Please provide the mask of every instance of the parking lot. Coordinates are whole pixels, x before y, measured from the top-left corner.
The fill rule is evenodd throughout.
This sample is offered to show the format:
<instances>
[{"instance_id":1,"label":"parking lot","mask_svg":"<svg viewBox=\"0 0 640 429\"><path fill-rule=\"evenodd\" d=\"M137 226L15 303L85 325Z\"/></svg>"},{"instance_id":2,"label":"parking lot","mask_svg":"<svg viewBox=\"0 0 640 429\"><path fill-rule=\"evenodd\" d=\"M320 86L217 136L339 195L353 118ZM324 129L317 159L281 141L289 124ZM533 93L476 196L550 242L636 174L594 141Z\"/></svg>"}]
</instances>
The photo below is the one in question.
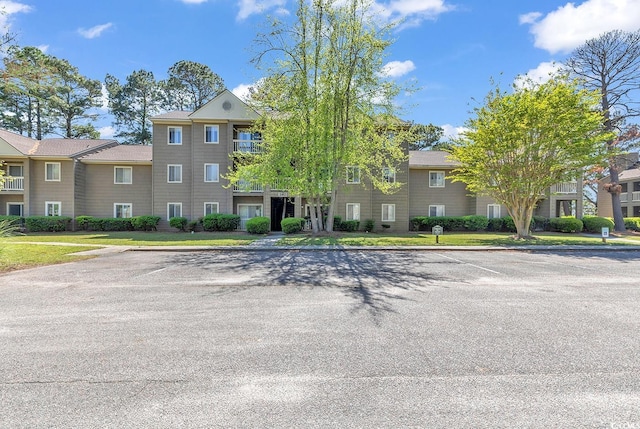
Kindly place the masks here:
<instances>
[{"instance_id":1,"label":"parking lot","mask_svg":"<svg viewBox=\"0 0 640 429\"><path fill-rule=\"evenodd\" d=\"M162 252L156 251L114 253L90 260L0 275L0 427L305 427L563 427L640 428L640 251L595 252L451 251L235 251Z\"/></svg>"}]
</instances>

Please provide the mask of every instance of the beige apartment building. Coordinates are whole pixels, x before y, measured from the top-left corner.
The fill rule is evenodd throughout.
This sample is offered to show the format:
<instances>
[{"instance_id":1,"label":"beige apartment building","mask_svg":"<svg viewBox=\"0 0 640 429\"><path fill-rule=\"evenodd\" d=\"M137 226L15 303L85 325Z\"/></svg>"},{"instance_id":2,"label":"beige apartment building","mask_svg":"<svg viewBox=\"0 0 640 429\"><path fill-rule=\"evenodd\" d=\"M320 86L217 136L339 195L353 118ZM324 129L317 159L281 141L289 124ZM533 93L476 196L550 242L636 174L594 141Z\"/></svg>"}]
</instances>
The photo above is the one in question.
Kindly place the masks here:
<instances>
[{"instance_id":1,"label":"beige apartment building","mask_svg":"<svg viewBox=\"0 0 640 429\"><path fill-rule=\"evenodd\" d=\"M625 161L626 167L623 171L619 172L620 198L623 217L640 217L640 163L638 160L638 153L631 153L625 156ZM604 186L610 183L610 179L608 176L601 180L598 187L597 204L597 212L598 216L609 217L613 217L613 212L611 196Z\"/></svg>"},{"instance_id":2,"label":"beige apartment building","mask_svg":"<svg viewBox=\"0 0 640 429\"><path fill-rule=\"evenodd\" d=\"M7 178L0 192L0 215L60 215L74 218L81 215L101 217L126 217L151 214L161 217L160 229L169 229L168 220L177 215L193 220L212 213L232 213L240 216L242 230L249 218L266 216L272 219L271 230L279 230L282 217L304 217L309 211L303 199L278 186L249 183L230 186L224 175L233 165L234 154L259 151L260 136L251 133L251 125L259 116L231 92L225 91L195 112L175 111L153 117L153 142L152 146L120 145L114 140L31 139L0 129L0 155ZM507 216L506 209L488 198L471 196L463 183L450 181L450 174L455 165L441 151L410 151L406 161L383 171L384 179L403 184L397 192L386 194L372 188L355 167L346 167L343 186L338 190L336 212L344 220L373 220L378 231L384 223L389 231L409 231L411 218L417 216L447 216L482 215L490 217ZM547 217L582 213L582 189L577 181L555 186L540 204L536 214Z\"/></svg>"}]
</instances>

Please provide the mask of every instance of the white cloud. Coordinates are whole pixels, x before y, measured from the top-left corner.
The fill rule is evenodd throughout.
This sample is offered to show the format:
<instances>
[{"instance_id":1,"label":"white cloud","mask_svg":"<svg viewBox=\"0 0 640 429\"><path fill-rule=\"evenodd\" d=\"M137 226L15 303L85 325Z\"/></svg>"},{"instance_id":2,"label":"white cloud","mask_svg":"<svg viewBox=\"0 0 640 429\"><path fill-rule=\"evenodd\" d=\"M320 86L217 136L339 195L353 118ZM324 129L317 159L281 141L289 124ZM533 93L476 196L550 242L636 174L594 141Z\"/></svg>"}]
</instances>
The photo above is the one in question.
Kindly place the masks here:
<instances>
[{"instance_id":1,"label":"white cloud","mask_svg":"<svg viewBox=\"0 0 640 429\"><path fill-rule=\"evenodd\" d=\"M590 39L597 37L606 32L617 29L628 31L635 31L639 28L638 18L640 14L640 0L588 0L576 6L572 3L568 3L540 19L541 15L534 19L534 13L521 16L520 23L531 24L530 32L534 35L535 40L534 45L551 53L568 53Z\"/></svg>"},{"instance_id":2,"label":"white cloud","mask_svg":"<svg viewBox=\"0 0 640 429\"><path fill-rule=\"evenodd\" d=\"M515 86L521 88L526 87L529 80L537 84L541 84L549 80L551 76L555 74L560 71L562 67L561 64L553 62L542 62L535 68L529 70L526 74L519 76L515 79Z\"/></svg>"},{"instance_id":3,"label":"white cloud","mask_svg":"<svg viewBox=\"0 0 640 429\"><path fill-rule=\"evenodd\" d=\"M522 24L532 24L536 22L542 15L542 13L538 12L532 12L519 16L519 23Z\"/></svg>"},{"instance_id":4,"label":"white cloud","mask_svg":"<svg viewBox=\"0 0 640 429\"><path fill-rule=\"evenodd\" d=\"M25 4L19 3L12 1L8 1L0 0L0 31L5 32L9 31L10 27L10 16L17 13L27 13L32 11L34 9L30 6Z\"/></svg>"},{"instance_id":5,"label":"white cloud","mask_svg":"<svg viewBox=\"0 0 640 429\"><path fill-rule=\"evenodd\" d=\"M275 9L277 14L288 14L288 12L285 8L286 0L239 0L238 4L240 9L236 17L239 20L243 20L254 14L261 14L271 9Z\"/></svg>"},{"instance_id":6,"label":"white cloud","mask_svg":"<svg viewBox=\"0 0 640 429\"><path fill-rule=\"evenodd\" d=\"M467 128L463 127L456 127L449 124L440 125L440 127L444 130L443 134L443 138L444 140L457 138L461 134L467 130Z\"/></svg>"},{"instance_id":7,"label":"white cloud","mask_svg":"<svg viewBox=\"0 0 640 429\"><path fill-rule=\"evenodd\" d=\"M240 84L231 90L232 93L242 100L246 102L250 97L250 89L256 85L253 84Z\"/></svg>"},{"instance_id":8,"label":"white cloud","mask_svg":"<svg viewBox=\"0 0 640 429\"><path fill-rule=\"evenodd\" d=\"M420 25L423 20L434 20L441 14L454 10L454 6L445 3L445 0L391 0L382 2L378 1L374 3L374 12L375 16L387 21L398 20L404 20L403 26L408 27Z\"/></svg>"},{"instance_id":9,"label":"white cloud","mask_svg":"<svg viewBox=\"0 0 640 429\"><path fill-rule=\"evenodd\" d=\"M100 138L105 139L112 139L114 136L116 132L115 128L111 126L106 126L98 129L98 130L100 134Z\"/></svg>"},{"instance_id":10,"label":"white cloud","mask_svg":"<svg viewBox=\"0 0 640 429\"><path fill-rule=\"evenodd\" d=\"M386 64L382 68L382 75L386 77L396 78L407 74L416 69L415 64L410 60L400 62L402 61L392 61Z\"/></svg>"},{"instance_id":11,"label":"white cloud","mask_svg":"<svg viewBox=\"0 0 640 429\"><path fill-rule=\"evenodd\" d=\"M80 28L77 31L80 35L88 39L92 39L98 37L106 30L112 27L113 23L107 23L95 26L88 29Z\"/></svg>"},{"instance_id":12,"label":"white cloud","mask_svg":"<svg viewBox=\"0 0 640 429\"><path fill-rule=\"evenodd\" d=\"M41 45L37 46L38 49L44 53L46 53L48 51L49 47L49 45Z\"/></svg>"}]
</instances>

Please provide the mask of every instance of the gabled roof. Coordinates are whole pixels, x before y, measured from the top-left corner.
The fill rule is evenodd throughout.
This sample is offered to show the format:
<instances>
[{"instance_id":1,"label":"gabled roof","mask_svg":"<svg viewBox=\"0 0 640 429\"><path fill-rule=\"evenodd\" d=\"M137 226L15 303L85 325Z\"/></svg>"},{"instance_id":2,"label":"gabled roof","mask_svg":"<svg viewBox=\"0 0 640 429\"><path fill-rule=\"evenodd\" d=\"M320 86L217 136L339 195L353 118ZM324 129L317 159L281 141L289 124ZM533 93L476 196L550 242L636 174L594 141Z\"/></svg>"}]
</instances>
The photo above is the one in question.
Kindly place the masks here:
<instances>
[{"instance_id":1,"label":"gabled roof","mask_svg":"<svg viewBox=\"0 0 640 429\"><path fill-rule=\"evenodd\" d=\"M409 168L456 168L459 164L449 159L449 153L444 151L426 150L421 151L409 151Z\"/></svg>"},{"instance_id":2,"label":"gabled roof","mask_svg":"<svg viewBox=\"0 0 640 429\"><path fill-rule=\"evenodd\" d=\"M619 173L619 181L625 181L637 179L640 179L640 167L636 167L634 168L628 169L623 171Z\"/></svg>"},{"instance_id":3,"label":"gabled roof","mask_svg":"<svg viewBox=\"0 0 640 429\"><path fill-rule=\"evenodd\" d=\"M93 163L150 163L152 162L152 146L148 145L118 145L85 155L80 158L82 162Z\"/></svg>"},{"instance_id":4,"label":"gabled roof","mask_svg":"<svg viewBox=\"0 0 640 429\"><path fill-rule=\"evenodd\" d=\"M210 120L212 119L240 121L252 121L258 119L259 115L245 103L230 91L226 89L199 109L191 114L189 118L193 120Z\"/></svg>"},{"instance_id":5,"label":"gabled roof","mask_svg":"<svg viewBox=\"0 0 640 429\"><path fill-rule=\"evenodd\" d=\"M75 157L82 156L83 154L118 144L116 140L98 139L66 139L58 138L38 140L30 138L11 132L4 130L0 130L0 144L0 154L9 155L20 155L38 157ZM13 148L14 152L9 148Z\"/></svg>"},{"instance_id":6,"label":"gabled roof","mask_svg":"<svg viewBox=\"0 0 640 429\"><path fill-rule=\"evenodd\" d=\"M189 115L194 112L188 111L181 111L175 110L177 111L173 111L154 116L150 119L153 121L160 120L176 120L189 121Z\"/></svg>"}]
</instances>

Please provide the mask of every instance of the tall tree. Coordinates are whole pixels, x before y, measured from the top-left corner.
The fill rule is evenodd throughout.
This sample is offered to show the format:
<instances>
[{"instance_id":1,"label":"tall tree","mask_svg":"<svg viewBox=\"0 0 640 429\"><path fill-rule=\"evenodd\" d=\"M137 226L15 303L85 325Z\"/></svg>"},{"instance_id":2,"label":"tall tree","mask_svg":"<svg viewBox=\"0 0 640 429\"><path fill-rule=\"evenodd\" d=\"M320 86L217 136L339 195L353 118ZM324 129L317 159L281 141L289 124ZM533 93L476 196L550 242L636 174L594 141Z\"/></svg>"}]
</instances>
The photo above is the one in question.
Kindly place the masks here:
<instances>
[{"instance_id":1,"label":"tall tree","mask_svg":"<svg viewBox=\"0 0 640 429\"><path fill-rule=\"evenodd\" d=\"M430 124L425 125L421 124L416 124L412 126L415 137L414 141L409 142L409 150L423 150L437 148L441 142L440 141L444 134L444 128Z\"/></svg>"},{"instance_id":2,"label":"tall tree","mask_svg":"<svg viewBox=\"0 0 640 429\"><path fill-rule=\"evenodd\" d=\"M108 93L109 107L115 119L115 124L119 132L115 137L124 138L123 144L141 144L148 145L152 143L151 123L150 118L159 113L162 100L162 94L159 85L151 71L139 70L126 77L126 82L122 85L117 78L109 74L105 77L105 85Z\"/></svg>"},{"instance_id":3,"label":"tall tree","mask_svg":"<svg viewBox=\"0 0 640 429\"><path fill-rule=\"evenodd\" d=\"M52 58L51 62L55 73L55 85L54 92L49 101L51 115L55 121L54 125L62 136L66 138L94 138L98 132L91 123L96 120L97 114L91 112L92 109L101 106L102 89L100 81L90 79L81 75L78 69L70 64L67 60Z\"/></svg>"},{"instance_id":4,"label":"tall tree","mask_svg":"<svg viewBox=\"0 0 640 429\"><path fill-rule=\"evenodd\" d=\"M188 110L195 111L201 107L225 89L224 81L220 76L215 73L206 65L191 61L182 60L170 67L168 71L168 79L161 82L163 89L165 98L164 103L164 107L169 110Z\"/></svg>"},{"instance_id":5,"label":"tall tree","mask_svg":"<svg viewBox=\"0 0 640 429\"><path fill-rule=\"evenodd\" d=\"M583 168L600 162L606 154L601 142L611 138L612 133L603 130L603 114L592 109L599 96L597 92L580 89L576 81L569 81L565 76L555 76L545 83L537 85L531 82L525 87L515 88L515 92L507 93L497 88L487 95L484 106L475 110L475 116L466 123L467 130L453 148L451 158L461 164L453 173L454 180L466 183L469 190L475 193L487 195L506 207L515 224L518 238L529 237L529 226L537 203L552 185L580 177Z\"/></svg>"},{"instance_id":6,"label":"tall tree","mask_svg":"<svg viewBox=\"0 0 640 429\"><path fill-rule=\"evenodd\" d=\"M391 27L378 28L371 12L371 2L364 0L313 0L297 0L296 24L291 27L277 22L268 34L259 36L258 41L261 51L254 60L260 69L273 53L275 57L251 101L258 112L265 112L256 125L263 136L263 152L252 159L236 160L237 169L228 175L232 182L257 180L265 184L284 181L291 194L303 196L312 208L310 215L314 232L324 229L333 231L333 213L339 185L344 182L346 167L358 168L362 176L368 178L373 186L385 192L391 192L401 185L383 180L384 167L394 167L406 157L402 144L406 139L406 126L395 118L396 108L392 101L400 88L383 78L382 67L383 53L391 43L386 37ZM326 224L322 224L323 217L322 206L328 211Z\"/></svg>"},{"instance_id":7,"label":"tall tree","mask_svg":"<svg viewBox=\"0 0 640 429\"><path fill-rule=\"evenodd\" d=\"M573 74L581 79L585 87L600 92L599 104L604 116L605 129L614 133L612 138L608 139L605 144L611 155L608 161L608 167L611 185L607 188L611 196L616 231L625 231L625 228L620 198L619 173L622 167L617 164L615 154L621 149L625 149L621 142L631 143L635 141L623 138L629 133L630 119L640 116L640 30L633 32L614 30L588 41L573 52L566 64Z\"/></svg>"}]
</instances>

